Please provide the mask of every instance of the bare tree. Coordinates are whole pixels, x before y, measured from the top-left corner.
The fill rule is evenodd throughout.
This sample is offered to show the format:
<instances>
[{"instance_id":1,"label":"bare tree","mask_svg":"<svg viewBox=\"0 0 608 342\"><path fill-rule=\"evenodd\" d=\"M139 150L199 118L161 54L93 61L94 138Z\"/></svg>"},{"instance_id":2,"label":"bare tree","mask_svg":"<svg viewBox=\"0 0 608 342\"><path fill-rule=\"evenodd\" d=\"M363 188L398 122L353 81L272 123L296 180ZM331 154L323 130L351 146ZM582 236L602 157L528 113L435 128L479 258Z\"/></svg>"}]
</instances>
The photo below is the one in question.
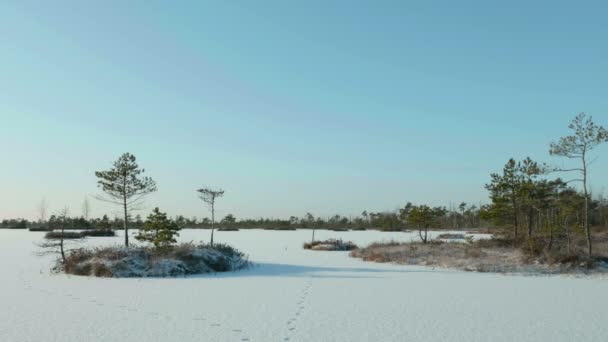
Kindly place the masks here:
<instances>
[{"instance_id":1,"label":"bare tree","mask_svg":"<svg viewBox=\"0 0 608 342\"><path fill-rule=\"evenodd\" d=\"M82 215L87 221L89 218L91 209L89 200L88 196L85 196L82 206Z\"/></svg>"},{"instance_id":2,"label":"bare tree","mask_svg":"<svg viewBox=\"0 0 608 342\"><path fill-rule=\"evenodd\" d=\"M129 211L139 209L145 196L157 190L156 182L149 177L141 176L145 171L145 169L141 169L136 162L136 157L129 153L125 153L113 164L113 168L107 171L99 171L94 173L98 179L98 186L108 197L96 196L97 199L110 203L121 206L124 212L124 220L123 224L125 237L125 246L129 247L128 228Z\"/></svg>"},{"instance_id":3,"label":"bare tree","mask_svg":"<svg viewBox=\"0 0 608 342\"><path fill-rule=\"evenodd\" d=\"M315 238L316 222L314 216L309 212L308 211L306 215L307 227L308 225L311 229L312 227L312 238L311 243L314 243Z\"/></svg>"},{"instance_id":4,"label":"bare tree","mask_svg":"<svg viewBox=\"0 0 608 342\"><path fill-rule=\"evenodd\" d=\"M45 197L40 202L38 206L38 210L39 220L40 223L44 223L46 221L48 209L48 203Z\"/></svg>"},{"instance_id":5,"label":"bare tree","mask_svg":"<svg viewBox=\"0 0 608 342\"><path fill-rule=\"evenodd\" d=\"M56 229L60 231L59 237L55 239L51 239L38 245L40 247L44 249L40 254L60 253L61 259L61 263L65 265L66 257L66 252L64 240L65 227L66 223L69 213L69 209L66 207L57 214L58 215L52 217L52 222L49 223L51 230Z\"/></svg>"},{"instance_id":6,"label":"bare tree","mask_svg":"<svg viewBox=\"0 0 608 342\"><path fill-rule=\"evenodd\" d=\"M214 216L215 210L214 208L216 199L222 197L224 194L224 190L220 189L213 189L206 187L196 190L199 194L199 198L207 204L209 205L212 214L211 225L212 232L211 233L211 241L210 243L213 247L214 227L214 223L215 221Z\"/></svg>"},{"instance_id":7,"label":"bare tree","mask_svg":"<svg viewBox=\"0 0 608 342\"><path fill-rule=\"evenodd\" d=\"M563 137L556 143L551 143L550 150L550 154L578 160L581 166L577 168L567 169L561 169L557 168L553 171L568 172L578 172L583 178L572 179L572 181L582 182L584 195L584 211L583 224L586 232L587 242L588 256L592 257L592 240L589 222L589 202L588 179L588 169L593 160L589 161L589 152L602 143L608 142L608 132L604 127L596 125L593 121L591 116L587 117L585 113L579 113L570 124L569 128L573 130L573 135Z\"/></svg>"}]
</instances>

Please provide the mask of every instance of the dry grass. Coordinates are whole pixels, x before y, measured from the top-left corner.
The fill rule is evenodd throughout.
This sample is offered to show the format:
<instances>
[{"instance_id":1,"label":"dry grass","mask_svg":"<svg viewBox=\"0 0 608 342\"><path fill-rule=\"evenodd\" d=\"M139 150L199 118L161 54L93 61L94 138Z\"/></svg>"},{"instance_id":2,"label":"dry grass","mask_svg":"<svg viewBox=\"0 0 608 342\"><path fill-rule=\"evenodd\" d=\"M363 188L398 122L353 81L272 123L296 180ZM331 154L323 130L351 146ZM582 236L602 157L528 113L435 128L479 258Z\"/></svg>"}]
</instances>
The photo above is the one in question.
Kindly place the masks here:
<instances>
[{"instance_id":1,"label":"dry grass","mask_svg":"<svg viewBox=\"0 0 608 342\"><path fill-rule=\"evenodd\" d=\"M31 232L48 232L51 230L47 227L30 227L28 230Z\"/></svg>"},{"instance_id":2,"label":"dry grass","mask_svg":"<svg viewBox=\"0 0 608 342\"><path fill-rule=\"evenodd\" d=\"M89 236L90 237L112 237L116 235L114 230L108 229L93 229L89 230L85 230L80 233L83 237Z\"/></svg>"},{"instance_id":3,"label":"dry grass","mask_svg":"<svg viewBox=\"0 0 608 342\"><path fill-rule=\"evenodd\" d=\"M350 251L358 248L357 245L350 241L346 242L340 239L336 240L331 238L330 240L309 242L310 243L304 243L303 246L304 249L316 250L325 251Z\"/></svg>"},{"instance_id":4,"label":"dry grass","mask_svg":"<svg viewBox=\"0 0 608 342\"><path fill-rule=\"evenodd\" d=\"M45 234L45 239L59 239L63 237L63 239L79 239L83 237L79 232L63 232L63 233L59 231L51 231Z\"/></svg>"},{"instance_id":5,"label":"dry grass","mask_svg":"<svg viewBox=\"0 0 608 342\"><path fill-rule=\"evenodd\" d=\"M266 227L262 229L265 230L282 231L295 231L298 229L291 227Z\"/></svg>"},{"instance_id":6,"label":"dry grass","mask_svg":"<svg viewBox=\"0 0 608 342\"><path fill-rule=\"evenodd\" d=\"M57 231L49 231L45 236L46 239L59 239L63 236L64 239L78 239L86 237L111 237L115 236L115 232L110 229L97 229L93 230L85 230L80 232L68 231L63 232Z\"/></svg>"},{"instance_id":7,"label":"dry grass","mask_svg":"<svg viewBox=\"0 0 608 342\"><path fill-rule=\"evenodd\" d=\"M222 244L216 244L212 247L206 244L185 243L168 248L136 247L129 248L119 247L82 248L71 251L67 257L65 263L58 263L58 269L70 274L87 276L108 277L155 277L178 276L216 272L231 271L247 267L249 264L245 255L231 246Z\"/></svg>"},{"instance_id":8,"label":"dry grass","mask_svg":"<svg viewBox=\"0 0 608 342\"><path fill-rule=\"evenodd\" d=\"M437 236L437 239L454 240L464 240L465 238L465 234L453 233L444 233Z\"/></svg>"},{"instance_id":9,"label":"dry grass","mask_svg":"<svg viewBox=\"0 0 608 342\"><path fill-rule=\"evenodd\" d=\"M452 268L470 271L487 272L554 273L603 272L608 271L605 266L608 265L608 232L595 235L594 243L595 258L590 259L586 257L586 247L584 239L579 237L572 243L570 253L565 249L561 240L554 242L551 249L547 248L549 242L544 238L522 239L514 239L500 236L490 239L486 239L464 243L435 241L425 244L421 242L401 243L397 242L375 243L363 248L352 251L350 255L367 261L378 262L390 262L402 264Z\"/></svg>"}]
</instances>

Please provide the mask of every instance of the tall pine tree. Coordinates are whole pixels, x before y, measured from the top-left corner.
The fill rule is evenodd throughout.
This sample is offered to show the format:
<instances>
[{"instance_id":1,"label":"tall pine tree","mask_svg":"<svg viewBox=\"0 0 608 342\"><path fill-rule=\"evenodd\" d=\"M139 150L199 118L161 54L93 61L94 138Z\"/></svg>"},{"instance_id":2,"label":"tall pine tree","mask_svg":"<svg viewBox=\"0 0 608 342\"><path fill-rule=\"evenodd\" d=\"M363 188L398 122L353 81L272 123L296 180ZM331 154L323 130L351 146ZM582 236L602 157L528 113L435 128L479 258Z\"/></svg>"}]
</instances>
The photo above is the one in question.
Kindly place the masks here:
<instances>
[{"instance_id":1,"label":"tall pine tree","mask_svg":"<svg viewBox=\"0 0 608 342\"><path fill-rule=\"evenodd\" d=\"M107 171L99 171L94 173L98 179L98 186L107 196L97 196L97 199L121 206L124 212L124 220L123 224L125 237L125 246L129 246L128 226L129 214L130 211L138 208L145 196L157 190L156 183L150 177L142 176L145 170L139 167L136 161L136 157L129 153L125 153L113 164L113 168Z\"/></svg>"}]
</instances>

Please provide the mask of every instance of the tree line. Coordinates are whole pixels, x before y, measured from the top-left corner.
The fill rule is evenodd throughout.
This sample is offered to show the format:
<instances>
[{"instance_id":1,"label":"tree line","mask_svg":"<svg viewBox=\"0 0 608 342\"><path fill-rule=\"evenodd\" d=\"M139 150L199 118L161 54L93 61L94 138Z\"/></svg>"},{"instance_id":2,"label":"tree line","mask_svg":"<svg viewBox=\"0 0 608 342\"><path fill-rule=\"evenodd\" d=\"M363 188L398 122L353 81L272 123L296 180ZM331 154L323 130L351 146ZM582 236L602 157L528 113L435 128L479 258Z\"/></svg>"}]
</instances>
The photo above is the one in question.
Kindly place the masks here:
<instances>
[{"instance_id":1,"label":"tree line","mask_svg":"<svg viewBox=\"0 0 608 342\"><path fill-rule=\"evenodd\" d=\"M387 231L397 231L407 229L418 229L421 241L428 241L428 229L451 229L489 227L506 227L514 238L529 238L538 237L546 238L546 247L552 248L565 241L566 248L571 249L570 242L574 234L584 234L587 241L587 253L591 257L593 249L592 226L608 226L608 200L601 195L594 198L589 188L589 168L594 160L589 154L599 145L608 141L608 133L605 128L594 123L590 116L580 112L569 126L573 133L550 144L549 155L566 158L576 164L570 168L553 167L528 158L518 161L512 158L507 161L501 172L490 174L490 182L484 186L488 190L491 203L479 206L463 203L451 207L407 204L398 210L379 212L364 211L356 217L336 215L328 217L316 217L310 212L300 217L292 216L288 219L263 218L238 220L230 213L216 223L215 216L215 202L225 194L224 190L205 187L196 190L198 197L210 208L211 218L187 218L182 215L170 218L156 208L152 216L163 217L163 222L176 228L211 228L211 245L215 228L314 229L356 230L375 229ZM151 216L146 220L132 213L142 209L143 200L149 194L157 190L156 181L145 175L145 170L138 165L134 155L125 152L109 170L95 172L101 192L97 199L121 207L122 215L111 219L106 215L100 218L89 218L90 206L87 198L83 205L83 216L70 218L63 215L61 219L63 229L125 229L125 246L129 245L128 228L144 229ZM38 221L33 222L23 219L5 219L0 224L4 228L20 228L52 226L54 221L59 219L57 215L52 215L46 220L47 203L44 199L40 205L40 216ZM556 173L575 173L568 179L550 177Z\"/></svg>"}]
</instances>

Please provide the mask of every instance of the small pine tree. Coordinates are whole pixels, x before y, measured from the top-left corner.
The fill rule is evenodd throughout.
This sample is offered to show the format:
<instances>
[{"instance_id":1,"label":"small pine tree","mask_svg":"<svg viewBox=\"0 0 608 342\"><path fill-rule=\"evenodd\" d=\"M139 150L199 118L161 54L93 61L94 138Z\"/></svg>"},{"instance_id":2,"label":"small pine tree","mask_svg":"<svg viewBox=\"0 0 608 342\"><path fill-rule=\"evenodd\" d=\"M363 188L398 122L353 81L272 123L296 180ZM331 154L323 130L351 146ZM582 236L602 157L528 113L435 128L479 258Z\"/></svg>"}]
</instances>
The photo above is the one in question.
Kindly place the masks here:
<instances>
[{"instance_id":1,"label":"small pine tree","mask_svg":"<svg viewBox=\"0 0 608 342\"><path fill-rule=\"evenodd\" d=\"M177 232L181 229L176 224L170 221L165 213L160 212L159 208L157 206L148 217L136 237L137 241L143 241L152 243L157 248L167 248L176 242L176 238L180 234Z\"/></svg>"}]
</instances>

